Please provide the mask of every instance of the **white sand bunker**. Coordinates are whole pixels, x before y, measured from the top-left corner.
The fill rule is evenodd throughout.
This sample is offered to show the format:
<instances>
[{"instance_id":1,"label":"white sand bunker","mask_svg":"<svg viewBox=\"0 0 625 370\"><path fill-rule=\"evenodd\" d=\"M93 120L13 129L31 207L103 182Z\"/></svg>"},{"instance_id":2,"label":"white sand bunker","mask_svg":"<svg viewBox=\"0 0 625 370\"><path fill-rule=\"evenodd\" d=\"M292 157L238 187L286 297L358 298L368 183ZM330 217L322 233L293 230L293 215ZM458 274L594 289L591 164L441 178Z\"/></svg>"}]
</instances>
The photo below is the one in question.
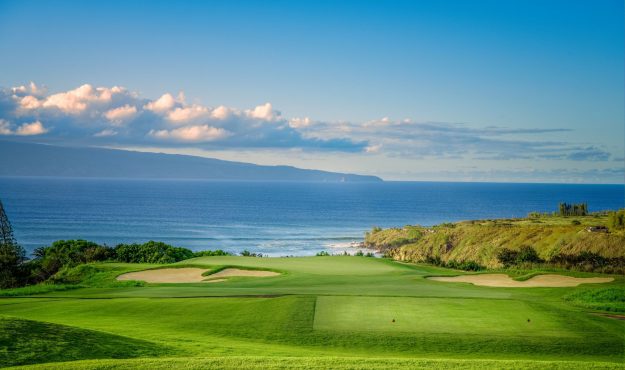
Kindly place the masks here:
<instances>
[{"instance_id":1,"label":"white sand bunker","mask_svg":"<svg viewBox=\"0 0 625 370\"><path fill-rule=\"evenodd\" d=\"M232 268L227 268L217 272L209 276L210 279L233 277L264 277L277 276L281 274L272 271L256 270L247 270ZM215 281L214 279L209 281Z\"/></svg>"},{"instance_id":2,"label":"white sand bunker","mask_svg":"<svg viewBox=\"0 0 625 370\"><path fill-rule=\"evenodd\" d=\"M578 278L569 276L548 274L546 275L538 275L524 281L518 281L514 280L505 274L479 274L477 275L466 275L450 277L431 277L427 279L438 281L447 282L462 282L471 283L475 285L493 287L574 287L581 284L592 283L605 283L613 281L613 278L603 278L599 277L587 278Z\"/></svg>"},{"instance_id":3,"label":"white sand bunker","mask_svg":"<svg viewBox=\"0 0 625 370\"><path fill-rule=\"evenodd\" d=\"M149 283L186 283L203 282L206 276L201 275L208 270L197 268L167 268L163 269L157 269L126 273L118 276L116 279L121 281L130 280L136 280L145 281Z\"/></svg>"}]
</instances>

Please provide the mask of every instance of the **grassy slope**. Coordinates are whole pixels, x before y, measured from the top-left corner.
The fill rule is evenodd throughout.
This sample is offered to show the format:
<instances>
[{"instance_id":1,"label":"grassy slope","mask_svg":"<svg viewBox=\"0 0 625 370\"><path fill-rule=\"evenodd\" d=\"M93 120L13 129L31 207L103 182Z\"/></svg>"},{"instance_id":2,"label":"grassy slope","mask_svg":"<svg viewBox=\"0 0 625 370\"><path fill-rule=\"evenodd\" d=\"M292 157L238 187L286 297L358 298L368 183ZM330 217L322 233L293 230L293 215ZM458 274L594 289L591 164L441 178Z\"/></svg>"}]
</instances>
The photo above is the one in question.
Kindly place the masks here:
<instances>
[{"instance_id":1,"label":"grassy slope","mask_svg":"<svg viewBox=\"0 0 625 370\"><path fill-rule=\"evenodd\" d=\"M427 256L438 256L443 260L474 261L491 268L500 267L496 257L498 251L503 248L517 249L523 245L533 246L544 259L559 253L576 254L582 251L596 252L606 257L614 257L625 256L625 233L588 233L586 227L606 224L607 216L587 216L585 217L544 217L533 219L494 220L461 222L451 225L443 225L430 228L410 226L402 228L392 228L368 234L365 241L368 246L383 249L393 246L400 246L390 251L394 258L405 261L421 261ZM573 220L579 221L581 225L572 225Z\"/></svg>"},{"instance_id":2,"label":"grassy slope","mask_svg":"<svg viewBox=\"0 0 625 370\"><path fill-rule=\"evenodd\" d=\"M11 365L60 361L66 361L74 359L105 358L128 358L144 356L156 356L168 353L167 347L158 345L148 341L132 339L124 336L113 335L106 333L76 328L75 327L13 318L0 318L0 364L7 366Z\"/></svg>"},{"instance_id":3,"label":"grassy slope","mask_svg":"<svg viewBox=\"0 0 625 370\"><path fill-rule=\"evenodd\" d=\"M267 278L234 278L225 283L205 284L148 284L144 286L118 286L112 279L115 275L139 267L120 264L97 264L89 271L96 272L85 280L94 283L94 287L47 293L33 297L0 299L0 317L10 317L58 324L110 334L169 348L169 356L202 357L211 356L270 356L248 360L262 368L293 360L293 367L328 367L329 360L336 367L356 368L363 358L395 358L377 362L383 368L428 366L429 362L411 358L474 359L470 367L493 367L486 360L514 360L518 367L539 368L545 365L522 361L535 360L573 360L597 363L604 361L622 362L625 322L589 314L561 299L565 295L601 287L512 289L478 287L466 284L434 282L423 278L432 274L458 274L454 271L362 257L258 258L228 257L203 257L176 264L217 268L228 265L273 269L284 272L283 276ZM217 361L225 366L238 367L235 359L177 359L165 360L161 364L189 363L190 368ZM91 365L131 367L139 366L152 367L154 359L136 362L111 362L85 363ZM604 286L622 287L623 279L619 276L615 282ZM289 294L281 297L252 297L265 294ZM82 348L82 341L68 341L76 348ZM279 359L285 356L303 356L294 360ZM388 325L391 317L398 319L395 326ZM85 359L93 358L85 347ZM27 346L13 351L29 351ZM356 361L341 357L360 357Z\"/></svg>"}]
</instances>

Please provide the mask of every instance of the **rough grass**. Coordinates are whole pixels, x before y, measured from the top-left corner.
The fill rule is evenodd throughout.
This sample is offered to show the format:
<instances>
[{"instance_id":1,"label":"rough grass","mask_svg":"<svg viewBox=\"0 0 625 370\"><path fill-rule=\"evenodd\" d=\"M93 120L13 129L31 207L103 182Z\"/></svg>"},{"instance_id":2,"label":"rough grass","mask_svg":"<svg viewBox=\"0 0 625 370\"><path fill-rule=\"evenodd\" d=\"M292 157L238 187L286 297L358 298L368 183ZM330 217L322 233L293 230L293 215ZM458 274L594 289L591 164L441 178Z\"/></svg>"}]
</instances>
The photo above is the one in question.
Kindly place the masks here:
<instances>
[{"instance_id":1,"label":"rough grass","mask_svg":"<svg viewBox=\"0 0 625 370\"><path fill-rule=\"evenodd\" d=\"M605 257L625 257L625 232L603 233L591 233L586 231L586 227L606 224L607 216L565 217L552 216L535 219L523 219L468 221L454 224L427 228L421 227L421 237L411 241L407 236L418 226L407 226L401 229L393 228L367 234L365 242L369 247L385 249L391 246L398 248L389 251L394 258L405 261L420 261L429 256L438 257L445 262L452 260L463 261L473 261L490 268L501 267L496 257L499 250L506 248L516 250L525 245L531 246L536 249L542 259L547 259L559 253L578 254L583 251L595 252ZM579 220L581 225L573 225L571 220Z\"/></svg>"},{"instance_id":2,"label":"rough grass","mask_svg":"<svg viewBox=\"0 0 625 370\"><path fill-rule=\"evenodd\" d=\"M597 289L589 289L576 291L564 297L564 299L580 306L596 310L599 310L611 312L625 312L625 287L616 287Z\"/></svg>"},{"instance_id":3,"label":"rough grass","mask_svg":"<svg viewBox=\"0 0 625 370\"><path fill-rule=\"evenodd\" d=\"M31 295L42 294L51 292L64 291L81 288L81 285L54 284L47 283L45 284L41 284L22 287L18 288L4 289L0 289L0 297L25 296Z\"/></svg>"},{"instance_id":4,"label":"rough grass","mask_svg":"<svg viewBox=\"0 0 625 370\"><path fill-rule=\"evenodd\" d=\"M569 361L561 361L493 360L465 360L429 359L366 358L306 357L244 357L233 356L229 357L193 358L136 359L132 360L94 360L20 367L19 369L37 369L41 370L58 369L169 369L175 368L180 369L267 369L271 370L284 369L338 369L361 370L428 369L489 369L550 370L577 370L622 369L621 364L597 362L593 363Z\"/></svg>"}]
</instances>

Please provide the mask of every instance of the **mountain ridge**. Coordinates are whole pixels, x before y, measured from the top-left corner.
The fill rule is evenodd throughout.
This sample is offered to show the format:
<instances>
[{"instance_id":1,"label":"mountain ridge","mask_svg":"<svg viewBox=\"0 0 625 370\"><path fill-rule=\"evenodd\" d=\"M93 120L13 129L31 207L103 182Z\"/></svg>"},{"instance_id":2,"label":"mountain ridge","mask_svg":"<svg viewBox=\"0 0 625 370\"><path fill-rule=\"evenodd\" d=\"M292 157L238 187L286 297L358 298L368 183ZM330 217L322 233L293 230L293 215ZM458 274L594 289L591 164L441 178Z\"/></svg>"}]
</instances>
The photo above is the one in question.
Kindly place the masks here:
<instances>
[{"instance_id":1,"label":"mountain ridge","mask_svg":"<svg viewBox=\"0 0 625 370\"><path fill-rule=\"evenodd\" d=\"M249 181L346 182L382 182L381 178L374 176L306 169L283 165L271 166L200 157L191 155L144 152L102 148L61 146L10 141L0 141L0 176L51 177L120 178L234 180Z\"/></svg>"}]
</instances>

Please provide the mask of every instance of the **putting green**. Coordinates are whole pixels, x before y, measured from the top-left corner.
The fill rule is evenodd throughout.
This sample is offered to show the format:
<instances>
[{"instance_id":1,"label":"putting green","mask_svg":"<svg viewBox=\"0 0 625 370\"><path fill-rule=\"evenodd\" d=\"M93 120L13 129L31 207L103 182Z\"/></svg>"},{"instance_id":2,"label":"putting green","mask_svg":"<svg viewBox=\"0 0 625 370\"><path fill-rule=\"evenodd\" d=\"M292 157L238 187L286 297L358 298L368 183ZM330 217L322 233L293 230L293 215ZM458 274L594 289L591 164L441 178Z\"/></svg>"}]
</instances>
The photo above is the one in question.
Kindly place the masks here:
<instances>
[{"instance_id":1,"label":"putting green","mask_svg":"<svg viewBox=\"0 0 625 370\"><path fill-rule=\"evenodd\" d=\"M522 301L514 300L501 300L441 298L372 297L337 296L321 296L317 298L314 325L315 330L435 333L493 334L512 333L531 336L575 336L575 333L568 330L565 323L556 315Z\"/></svg>"}]
</instances>

